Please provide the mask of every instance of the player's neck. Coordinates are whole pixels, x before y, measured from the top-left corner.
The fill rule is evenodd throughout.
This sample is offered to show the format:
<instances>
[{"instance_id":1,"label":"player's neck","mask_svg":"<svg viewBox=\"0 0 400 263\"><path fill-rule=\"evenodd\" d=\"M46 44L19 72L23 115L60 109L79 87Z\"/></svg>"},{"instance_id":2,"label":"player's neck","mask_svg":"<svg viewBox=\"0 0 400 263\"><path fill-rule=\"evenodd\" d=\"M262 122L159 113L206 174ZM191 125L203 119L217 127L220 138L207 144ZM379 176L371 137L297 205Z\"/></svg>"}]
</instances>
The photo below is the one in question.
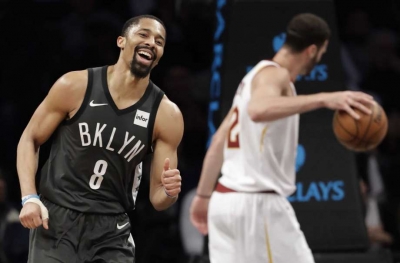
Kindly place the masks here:
<instances>
[{"instance_id":1,"label":"player's neck","mask_svg":"<svg viewBox=\"0 0 400 263\"><path fill-rule=\"evenodd\" d=\"M303 68L303 60L300 55L294 54L288 50L284 48L281 48L276 54L273 58L272 60L289 71L291 80L294 83L296 79L298 75L299 75Z\"/></svg>"},{"instance_id":2,"label":"player's neck","mask_svg":"<svg viewBox=\"0 0 400 263\"><path fill-rule=\"evenodd\" d=\"M107 74L107 79L110 92L112 91L117 96L128 98L133 97L139 97L143 95L145 91L149 84L149 75L145 78L139 78L131 75L130 69L123 68L119 63L109 67Z\"/></svg>"},{"instance_id":3,"label":"player's neck","mask_svg":"<svg viewBox=\"0 0 400 263\"><path fill-rule=\"evenodd\" d=\"M115 65L109 67L108 74L109 78L109 82L122 89L140 89L145 88L148 86L150 79L150 75L144 78L140 78L133 75L132 74L129 68L118 61Z\"/></svg>"}]
</instances>

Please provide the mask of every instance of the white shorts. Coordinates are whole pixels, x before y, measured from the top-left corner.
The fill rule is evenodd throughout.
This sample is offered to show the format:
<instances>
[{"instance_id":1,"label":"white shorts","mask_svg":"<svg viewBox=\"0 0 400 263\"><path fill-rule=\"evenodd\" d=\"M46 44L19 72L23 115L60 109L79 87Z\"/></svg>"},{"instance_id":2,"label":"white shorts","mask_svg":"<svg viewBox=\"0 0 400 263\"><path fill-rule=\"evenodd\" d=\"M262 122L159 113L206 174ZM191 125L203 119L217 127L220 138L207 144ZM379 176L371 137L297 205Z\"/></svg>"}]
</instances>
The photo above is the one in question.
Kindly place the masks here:
<instances>
[{"instance_id":1,"label":"white shorts","mask_svg":"<svg viewBox=\"0 0 400 263\"><path fill-rule=\"evenodd\" d=\"M287 199L276 194L230 193L226 193L214 192L210 201L208 215L209 245L210 263L314 263L313 256L298 222L294 211L291 205Z\"/></svg>"}]
</instances>

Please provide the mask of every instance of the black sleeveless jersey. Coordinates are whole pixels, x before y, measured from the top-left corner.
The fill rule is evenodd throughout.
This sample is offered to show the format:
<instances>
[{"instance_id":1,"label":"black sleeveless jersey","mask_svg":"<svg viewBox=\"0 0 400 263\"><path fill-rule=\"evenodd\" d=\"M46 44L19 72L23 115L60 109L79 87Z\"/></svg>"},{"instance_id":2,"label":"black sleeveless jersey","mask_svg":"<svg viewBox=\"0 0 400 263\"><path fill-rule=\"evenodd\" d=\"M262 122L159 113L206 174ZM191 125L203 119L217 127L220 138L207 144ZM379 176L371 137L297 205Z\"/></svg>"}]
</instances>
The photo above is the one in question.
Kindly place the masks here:
<instances>
[{"instance_id":1,"label":"black sleeveless jersey","mask_svg":"<svg viewBox=\"0 0 400 263\"><path fill-rule=\"evenodd\" d=\"M161 100L164 94L157 86L150 82L144 94L137 103L125 109L118 109L113 100L109 91L107 81L107 66L88 69L88 85L82 105L75 115L70 119L63 122L55 132L49 158L41 171L40 190L41 195L50 201L64 207L82 212L92 213L113 214L122 213L134 209L134 203L141 177L141 162L152 150L152 135L156 114Z\"/></svg>"}]
</instances>

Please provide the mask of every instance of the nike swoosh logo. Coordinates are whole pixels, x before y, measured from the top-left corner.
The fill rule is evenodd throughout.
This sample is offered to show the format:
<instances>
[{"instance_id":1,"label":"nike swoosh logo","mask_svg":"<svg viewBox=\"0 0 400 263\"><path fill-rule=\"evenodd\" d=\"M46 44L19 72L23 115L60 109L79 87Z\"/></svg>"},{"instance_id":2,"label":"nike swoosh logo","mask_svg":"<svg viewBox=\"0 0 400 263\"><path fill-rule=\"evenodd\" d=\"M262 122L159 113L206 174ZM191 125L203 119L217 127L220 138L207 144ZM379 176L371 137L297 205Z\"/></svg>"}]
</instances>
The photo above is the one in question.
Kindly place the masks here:
<instances>
[{"instance_id":1,"label":"nike swoosh logo","mask_svg":"<svg viewBox=\"0 0 400 263\"><path fill-rule=\"evenodd\" d=\"M126 223L120 226L117 222L117 228L120 229L124 228L125 226L129 224L129 222Z\"/></svg>"},{"instance_id":2,"label":"nike swoosh logo","mask_svg":"<svg viewBox=\"0 0 400 263\"><path fill-rule=\"evenodd\" d=\"M104 106L109 104L96 104L95 105L94 100L92 100L89 105L92 107L100 106Z\"/></svg>"}]
</instances>

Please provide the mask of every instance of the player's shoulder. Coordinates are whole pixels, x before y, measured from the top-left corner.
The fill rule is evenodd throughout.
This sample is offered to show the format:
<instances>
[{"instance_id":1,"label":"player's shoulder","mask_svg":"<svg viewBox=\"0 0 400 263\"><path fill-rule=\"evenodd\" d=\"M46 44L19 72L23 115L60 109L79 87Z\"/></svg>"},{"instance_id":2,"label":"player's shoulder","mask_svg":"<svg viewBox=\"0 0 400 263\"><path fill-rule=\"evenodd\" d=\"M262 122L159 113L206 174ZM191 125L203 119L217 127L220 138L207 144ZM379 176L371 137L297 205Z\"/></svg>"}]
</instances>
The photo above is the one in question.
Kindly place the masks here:
<instances>
[{"instance_id":1,"label":"player's shoulder","mask_svg":"<svg viewBox=\"0 0 400 263\"><path fill-rule=\"evenodd\" d=\"M264 67L263 67L255 74L254 78L257 82L257 79L263 80L267 79L274 82L286 83L290 83L290 74L288 70L286 68L269 65Z\"/></svg>"},{"instance_id":2,"label":"player's shoulder","mask_svg":"<svg viewBox=\"0 0 400 263\"><path fill-rule=\"evenodd\" d=\"M69 88L83 88L87 86L88 78L88 71L86 70L81 70L77 71L71 71L66 73L59 78L56 82L60 87Z\"/></svg>"},{"instance_id":3,"label":"player's shoulder","mask_svg":"<svg viewBox=\"0 0 400 263\"><path fill-rule=\"evenodd\" d=\"M177 120L182 118L182 114L178 106L173 102L165 95L164 95L160 103L158 112L166 119L170 120L171 119L175 119Z\"/></svg>"},{"instance_id":4,"label":"player's shoulder","mask_svg":"<svg viewBox=\"0 0 400 263\"><path fill-rule=\"evenodd\" d=\"M86 91L88 83L88 74L87 70L81 70L79 71L71 71L64 74L56 80L50 92L68 95L68 96L72 96L76 95L78 96L82 95Z\"/></svg>"},{"instance_id":5,"label":"player's shoulder","mask_svg":"<svg viewBox=\"0 0 400 263\"><path fill-rule=\"evenodd\" d=\"M78 104L83 98L87 89L88 77L87 71L83 70L81 71L73 71L66 73L56 80L56 81L50 90L46 100L50 103L64 109L69 112L72 109L76 108Z\"/></svg>"},{"instance_id":6,"label":"player's shoulder","mask_svg":"<svg viewBox=\"0 0 400 263\"><path fill-rule=\"evenodd\" d=\"M163 138L167 140L177 141L181 140L183 134L184 126L183 116L178 106L173 102L165 95L164 95L160 103L156 117L155 125L155 129L154 133L157 138Z\"/></svg>"}]
</instances>

